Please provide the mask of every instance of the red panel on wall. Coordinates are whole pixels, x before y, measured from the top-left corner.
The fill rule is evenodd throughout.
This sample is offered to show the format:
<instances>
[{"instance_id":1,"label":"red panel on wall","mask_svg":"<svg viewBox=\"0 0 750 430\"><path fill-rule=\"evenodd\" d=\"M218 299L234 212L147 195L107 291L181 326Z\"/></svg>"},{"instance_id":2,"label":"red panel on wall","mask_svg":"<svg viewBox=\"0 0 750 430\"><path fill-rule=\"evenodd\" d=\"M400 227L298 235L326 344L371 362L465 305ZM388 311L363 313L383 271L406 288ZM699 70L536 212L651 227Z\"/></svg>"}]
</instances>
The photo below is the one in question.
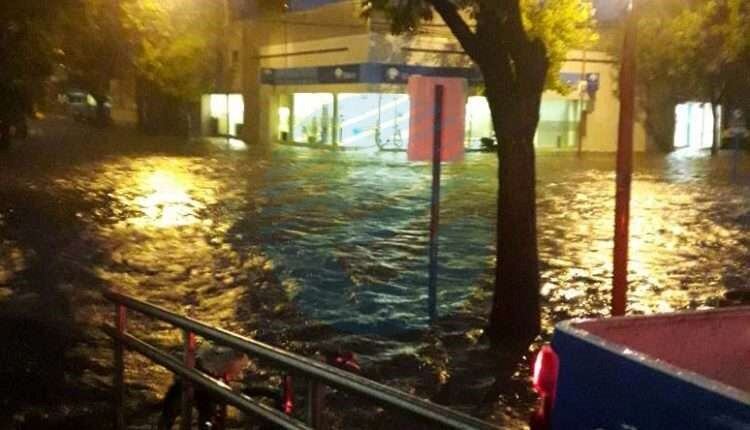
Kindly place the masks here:
<instances>
[{"instance_id":1,"label":"red panel on wall","mask_svg":"<svg viewBox=\"0 0 750 430\"><path fill-rule=\"evenodd\" d=\"M410 124L409 143L407 152L409 161L431 161L433 152L435 115L435 86L440 85L444 86L442 119L443 117L441 160L445 162L463 160L464 152L465 108L466 98L466 81L462 78L430 77L414 75L409 77L408 86L408 91L410 98Z\"/></svg>"}]
</instances>

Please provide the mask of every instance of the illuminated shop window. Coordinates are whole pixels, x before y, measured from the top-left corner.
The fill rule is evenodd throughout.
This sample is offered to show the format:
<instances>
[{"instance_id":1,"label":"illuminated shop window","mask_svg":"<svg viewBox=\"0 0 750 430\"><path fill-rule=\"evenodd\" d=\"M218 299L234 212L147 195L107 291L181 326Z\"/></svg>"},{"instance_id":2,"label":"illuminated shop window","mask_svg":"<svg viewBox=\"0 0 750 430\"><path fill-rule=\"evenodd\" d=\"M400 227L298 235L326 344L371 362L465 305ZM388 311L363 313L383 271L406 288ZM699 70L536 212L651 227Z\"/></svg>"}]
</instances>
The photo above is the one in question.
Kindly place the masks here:
<instances>
[{"instance_id":1,"label":"illuminated shop window","mask_svg":"<svg viewBox=\"0 0 750 430\"><path fill-rule=\"evenodd\" d=\"M244 123L244 100L241 94L230 94L228 97L228 110L229 134L235 136L240 136L242 133L242 126Z\"/></svg>"},{"instance_id":2,"label":"illuminated shop window","mask_svg":"<svg viewBox=\"0 0 750 430\"><path fill-rule=\"evenodd\" d=\"M540 119L536 139L536 146L540 148L551 148L560 149L576 147L578 140L580 117L580 113L578 107L579 102L572 100L549 100L541 102Z\"/></svg>"},{"instance_id":3,"label":"illuminated shop window","mask_svg":"<svg viewBox=\"0 0 750 430\"><path fill-rule=\"evenodd\" d=\"M492 122L490 109L486 98L482 96L472 96L468 98L466 106L466 120L465 131L466 145L468 148L477 149L481 147L481 140L484 138L494 138L494 130Z\"/></svg>"},{"instance_id":4,"label":"illuminated shop window","mask_svg":"<svg viewBox=\"0 0 750 430\"><path fill-rule=\"evenodd\" d=\"M408 142L409 130L409 113L410 107L408 94L370 93L342 93L338 96L338 108L339 116L337 124L338 134L337 139L340 146L348 147L391 149L405 149Z\"/></svg>"},{"instance_id":5,"label":"illuminated shop window","mask_svg":"<svg viewBox=\"0 0 750 430\"><path fill-rule=\"evenodd\" d=\"M227 109L227 94L210 94L210 111L211 117L215 118L219 118L226 115Z\"/></svg>"},{"instance_id":6,"label":"illuminated shop window","mask_svg":"<svg viewBox=\"0 0 750 430\"><path fill-rule=\"evenodd\" d=\"M244 100L241 94L211 94L209 102L210 113L210 117L216 121L216 133L220 135L232 135L236 136L241 134L241 127L244 122Z\"/></svg>"},{"instance_id":7,"label":"illuminated shop window","mask_svg":"<svg viewBox=\"0 0 750 430\"><path fill-rule=\"evenodd\" d=\"M287 107L279 107L278 112L278 138L282 141L287 141L289 136L290 128L291 110Z\"/></svg>"},{"instance_id":8,"label":"illuminated shop window","mask_svg":"<svg viewBox=\"0 0 750 430\"><path fill-rule=\"evenodd\" d=\"M332 93L295 93L293 97L293 141L302 142L313 144L332 144L333 116L333 107L334 101Z\"/></svg>"},{"instance_id":9,"label":"illuminated shop window","mask_svg":"<svg viewBox=\"0 0 750 430\"><path fill-rule=\"evenodd\" d=\"M676 122L675 126L674 143L676 148L706 149L711 147L713 141L714 121L712 109L712 105L707 103L689 102L675 106L675 118Z\"/></svg>"}]
</instances>

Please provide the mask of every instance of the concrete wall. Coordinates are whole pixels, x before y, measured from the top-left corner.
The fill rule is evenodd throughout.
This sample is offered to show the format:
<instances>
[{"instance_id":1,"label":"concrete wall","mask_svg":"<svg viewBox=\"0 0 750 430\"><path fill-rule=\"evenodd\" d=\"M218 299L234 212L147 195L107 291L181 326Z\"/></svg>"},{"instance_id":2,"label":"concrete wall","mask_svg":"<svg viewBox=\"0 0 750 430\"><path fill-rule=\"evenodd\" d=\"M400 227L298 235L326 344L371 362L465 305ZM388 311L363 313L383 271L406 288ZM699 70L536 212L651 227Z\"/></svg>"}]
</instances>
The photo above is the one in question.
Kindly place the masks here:
<instances>
[{"instance_id":1,"label":"concrete wall","mask_svg":"<svg viewBox=\"0 0 750 430\"><path fill-rule=\"evenodd\" d=\"M359 0L334 3L306 11L284 13L280 11L260 11L251 18L233 23L227 58L232 59L232 51L239 52L240 64L234 66L230 91L242 92L245 98L245 139L251 142L267 142L275 140L278 95L301 91L309 92L318 91L332 92L341 91L333 85L290 87L260 85L260 68L288 68L360 63L387 63L438 66L471 67L471 63L449 31L437 20L428 26L422 34L410 37L389 35L387 22L375 15L369 20L361 19ZM580 128L582 151L615 151L616 145L619 105L616 95L616 74L618 65L606 53L571 51L562 69L566 74L598 73L601 83L593 107L586 116L585 125ZM646 135L643 124L637 123L635 133L635 149L640 152L646 149ZM577 100L581 97L579 90L564 95L549 91L544 94L546 100L558 99ZM358 84L357 89L347 87L346 91L387 91L383 85L367 87ZM400 87L390 91L404 92L406 88Z\"/></svg>"},{"instance_id":2,"label":"concrete wall","mask_svg":"<svg viewBox=\"0 0 750 430\"><path fill-rule=\"evenodd\" d=\"M385 33L374 32L369 34L370 42L370 49L369 58L371 62L450 67L472 67L472 63L468 56L463 51L460 45L454 38L441 35L397 36Z\"/></svg>"},{"instance_id":3,"label":"concrete wall","mask_svg":"<svg viewBox=\"0 0 750 430\"><path fill-rule=\"evenodd\" d=\"M619 64L607 54L602 52L595 52L571 51L568 55L568 60L563 64L562 71L569 73L598 73L600 78L600 86L593 104L593 108L586 116L584 125L582 129L582 150L590 152L610 152L616 150L620 105L617 95L617 82L616 78ZM647 138L643 124L639 120L636 124L634 135L634 151L645 151ZM549 91L544 94L545 99L553 99L557 98L576 99L580 98L580 92L576 91L563 95Z\"/></svg>"},{"instance_id":4,"label":"concrete wall","mask_svg":"<svg viewBox=\"0 0 750 430\"><path fill-rule=\"evenodd\" d=\"M258 52L261 67L268 68L283 68L306 67L342 64L362 63L370 61L370 37L367 33L343 37L339 37L320 39L312 41L303 41L272 45L261 47Z\"/></svg>"},{"instance_id":5,"label":"concrete wall","mask_svg":"<svg viewBox=\"0 0 750 430\"><path fill-rule=\"evenodd\" d=\"M305 65L323 64L327 61L345 61L354 58L366 58L366 47L351 42L361 36L366 37L369 30L368 22L360 17L360 4L358 0L339 2L306 11L287 12L267 6L267 0L250 1L247 18L233 22L230 41L230 51L225 58L232 59L232 51L238 51L239 64L235 64L231 90L243 93L245 100L245 125L243 138L250 142L266 142L269 136L267 124L270 120L269 103L274 103L260 84L259 73L261 67L294 67ZM338 57L329 51L323 55L315 54L323 49L335 49L336 46L344 49ZM338 41L327 40L338 36Z\"/></svg>"}]
</instances>

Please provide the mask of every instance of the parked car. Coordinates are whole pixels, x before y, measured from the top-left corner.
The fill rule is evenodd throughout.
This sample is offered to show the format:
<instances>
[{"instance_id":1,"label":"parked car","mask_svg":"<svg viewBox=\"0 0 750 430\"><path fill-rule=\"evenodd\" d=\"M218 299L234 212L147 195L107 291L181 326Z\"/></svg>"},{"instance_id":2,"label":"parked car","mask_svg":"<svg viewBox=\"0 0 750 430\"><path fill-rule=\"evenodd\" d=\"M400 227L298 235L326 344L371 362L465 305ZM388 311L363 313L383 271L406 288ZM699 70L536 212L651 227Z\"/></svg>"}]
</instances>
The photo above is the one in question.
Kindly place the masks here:
<instances>
[{"instance_id":1,"label":"parked car","mask_svg":"<svg viewBox=\"0 0 750 430\"><path fill-rule=\"evenodd\" d=\"M568 321L557 325L551 345L543 347L534 366L534 388L540 395L540 407L532 419L533 430L583 429L622 430L628 429L649 430L675 429L686 430L715 430L750 429L750 373L748 369L750 346L750 306L714 310L658 315Z\"/></svg>"},{"instance_id":2,"label":"parked car","mask_svg":"<svg viewBox=\"0 0 750 430\"><path fill-rule=\"evenodd\" d=\"M105 124L111 122L111 100L107 96L102 106L99 106L95 97L89 93L81 92L69 92L66 97L68 106L68 110L70 114L76 121L87 122L95 122L103 118ZM103 110L100 114L99 109Z\"/></svg>"},{"instance_id":3,"label":"parked car","mask_svg":"<svg viewBox=\"0 0 750 430\"><path fill-rule=\"evenodd\" d=\"M86 111L88 110L88 106L87 106L89 94L81 92L71 92L66 95L66 100L68 111L72 118L78 121L83 121L86 116Z\"/></svg>"}]
</instances>

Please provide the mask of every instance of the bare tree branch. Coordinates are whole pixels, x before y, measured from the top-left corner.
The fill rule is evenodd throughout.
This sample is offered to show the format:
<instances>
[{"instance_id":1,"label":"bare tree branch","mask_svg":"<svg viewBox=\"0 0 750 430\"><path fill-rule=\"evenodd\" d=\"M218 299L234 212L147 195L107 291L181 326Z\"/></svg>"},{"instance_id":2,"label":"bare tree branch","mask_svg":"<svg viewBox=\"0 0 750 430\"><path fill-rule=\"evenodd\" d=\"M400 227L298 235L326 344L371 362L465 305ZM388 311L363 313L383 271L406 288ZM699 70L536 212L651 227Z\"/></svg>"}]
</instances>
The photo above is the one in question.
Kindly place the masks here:
<instances>
[{"instance_id":1,"label":"bare tree branch","mask_svg":"<svg viewBox=\"0 0 750 430\"><path fill-rule=\"evenodd\" d=\"M426 0L438 13L451 30L466 52L476 63L480 51L478 48L477 37L463 18L459 13L458 9L454 3L449 0Z\"/></svg>"}]
</instances>

